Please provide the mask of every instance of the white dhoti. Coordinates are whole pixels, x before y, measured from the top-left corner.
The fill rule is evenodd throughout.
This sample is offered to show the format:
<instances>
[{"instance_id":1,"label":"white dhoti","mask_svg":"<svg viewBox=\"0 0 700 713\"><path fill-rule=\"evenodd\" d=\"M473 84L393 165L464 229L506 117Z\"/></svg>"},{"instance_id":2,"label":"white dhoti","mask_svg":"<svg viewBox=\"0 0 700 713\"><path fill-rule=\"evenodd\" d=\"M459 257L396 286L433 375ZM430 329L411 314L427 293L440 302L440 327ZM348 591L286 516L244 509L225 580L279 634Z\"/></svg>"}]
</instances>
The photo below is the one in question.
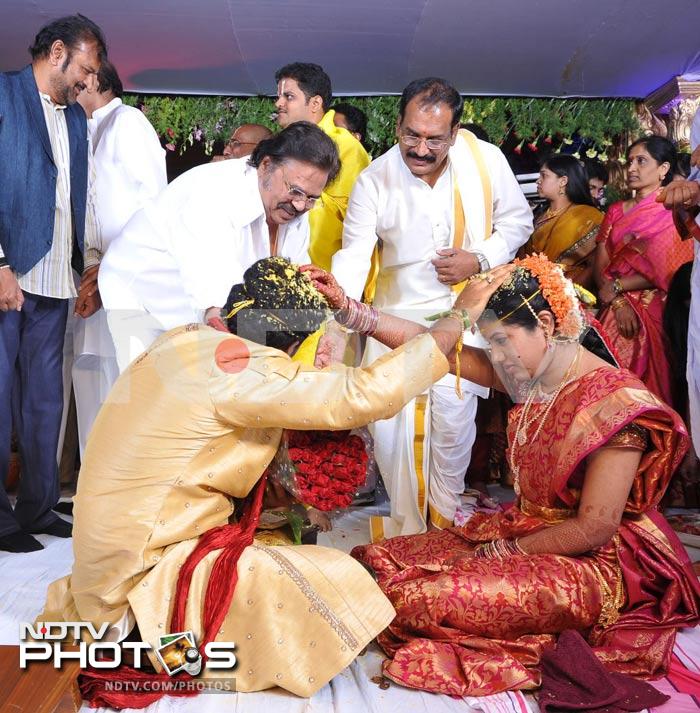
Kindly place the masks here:
<instances>
[{"instance_id":1,"label":"white dhoti","mask_svg":"<svg viewBox=\"0 0 700 713\"><path fill-rule=\"evenodd\" d=\"M101 406L104 402L119 374L113 343L107 325L107 317L104 309L100 309L86 320L76 316L73 330L74 356L72 371L73 386L75 398L80 452L82 459L92 426Z\"/></svg>"},{"instance_id":2,"label":"white dhoti","mask_svg":"<svg viewBox=\"0 0 700 713\"><path fill-rule=\"evenodd\" d=\"M60 463L69 410L70 398L72 388L75 400L80 455L82 459L92 426L99 410L119 374L111 336L107 327L107 317L103 308L87 319L72 314L75 300L71 298L64 342L63 380L64 404L57 457Z\"/></svg>"},{"instance_id":3,"label":"white dhoti","mask_svg":"<svg viewBox=\"0 0 700 713\"><path fill-rule=\"evenodd\" d=\"M439 527L451 526L464 489L465 474L471 458L471 452L476 436L476 428L475 421L478 399L476 395L465 390L461 399L456 395L455 378L451 377L448 384L438 383L430 391L429 467L429 480L428 503L430 519L433 524ZM462 379L462 387L466 389L469 383Z\"/></svg>"},{"instance_id":4,"label":"white dhoti","mask_svg":"<svg viewBox=\"0 0 700 713\"><path fill-rule=\"evenodd\" d=\"M391 513L389 517L373 517L370 522L372 542L388 537L425 532L428 514L433 525L441 528L451 526L464 488L464 480L476 434L475 417L478 400L475 394L465 392L462 401L455 394L455 381L453 376L448 384L438 384L404 408L395 418L377 422L370 426L375 442L375 457L391 502Z\"/></svg>"},{"instance_id":5,"label":"white dhoti","mask_svg":"<svg viewBox=\"0 0 700 713\"><path fill-rule=\"evenodd\" d=\"M374 438L375 457L389 496L391 509L389 517L373 517L370 522L372 542L387 537L420 533L426 531L428 516L433 525L442 528L451 526L464 488L464 480L476 434L475 417L479 396L486 397L489 390L464 379L461 380L462 400L456 394L456 376L448 374L427 391L409 404L394 418L376 422L369 427ZM449 288L427 289L435 282L432 264L414 264L388 272L379 278L374 304L383 311L429 325L424 317L451 308L454 299ZM389 350L369 337L362 362L368 364ZM483 339L468 332L463 337L464 343L483 347ZM403 301L403 306L393 307ZM433 297L425 298L432 291Z\"/></svg>"}]
</instances>

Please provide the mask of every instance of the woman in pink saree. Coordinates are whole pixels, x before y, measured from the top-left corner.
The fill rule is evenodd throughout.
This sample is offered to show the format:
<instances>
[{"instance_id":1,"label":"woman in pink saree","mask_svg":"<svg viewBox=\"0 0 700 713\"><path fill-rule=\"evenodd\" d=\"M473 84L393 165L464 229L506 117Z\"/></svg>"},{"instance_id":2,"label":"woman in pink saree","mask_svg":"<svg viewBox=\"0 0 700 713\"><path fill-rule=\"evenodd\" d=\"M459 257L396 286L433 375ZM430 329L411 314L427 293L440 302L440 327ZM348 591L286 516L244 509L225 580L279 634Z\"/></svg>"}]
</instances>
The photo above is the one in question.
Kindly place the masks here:
<instances>
[{"instance_id":1,"label":"woman in pink saree","mask_svg":"<svg viewBox=\"0 0 700 713\"><path fill-rule=\"evenodd\" d=\"M663 310L670 281L680 265L692 259L692 244L681 241L674 225L672 214L656 202L657 192L673 178L677 154L670 141L653 135L634 142L628 150L628 184L635 192L635 198L611 205L599 232L595 271L600 300L605 306L599 317L605 331L611 340L620 364L636 374L651 391L668 403L672 403L672 383L667 341L663 329Z\"/></svg>"},{"instance_id":2,"label":"woman in pink saree","mask_svg":"<svg viewBox=\"0 0 700 713\"><path fill-rule=\"evenodd\" d=\"M540 659L564 630L578 630L608 669L647 678L662 676L669 664L677 629L700 621L700 587L682 545L656 508L688 443L682 420L627 370L619 369L579 344L585 325L572 284L544 255L535 255L476 277L463 291L450 314L460 319L465 308L489 343L490 359L483 350L463 347L452 369L470 380L509 392L517 403L508 416L509 462L515 475L516 503L503 513L475 515L464 525L357 547L352 554L376 572L378 583L396 609L396 617L377 640L387 655L383 675L403 685L449 695L488 695L511 689L536 689L541 683ZM369 322L373 336L388 345L399 345L424 327L381 314ZM349 302L327 290L334 307Z\"/></svg>"}]
</instances>

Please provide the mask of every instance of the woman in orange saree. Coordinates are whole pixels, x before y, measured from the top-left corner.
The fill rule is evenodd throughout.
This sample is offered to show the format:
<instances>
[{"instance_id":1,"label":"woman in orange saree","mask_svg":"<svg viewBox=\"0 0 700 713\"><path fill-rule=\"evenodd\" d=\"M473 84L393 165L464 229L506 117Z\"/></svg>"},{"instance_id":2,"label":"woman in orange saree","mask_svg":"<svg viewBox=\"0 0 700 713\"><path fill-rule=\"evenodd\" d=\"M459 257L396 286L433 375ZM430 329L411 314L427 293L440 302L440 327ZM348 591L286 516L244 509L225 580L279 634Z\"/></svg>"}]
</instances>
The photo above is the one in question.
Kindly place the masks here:
<instances>
[{"instance_id":1,"label":"woman in orange saree","mask_svg":"<svg viewBox=\"0 0 700 713\"><path fill-rule=\"evenodd\" d=\"M663 328L663 313L668 287L677 269L693 258L692 243L681 241L674 224L672 214L655 201L659 189L672 179L677 155L672 144L664 138L654 136L641 139L633 143L628 150L628 183L636 192L634 199L617 203L611 206L600 229L595 268L600 300L605 306L598 318L611 340L620 363L638 376L651 391L668 403L672 403L672 382L668 343Z\"/></svg>"},{"instance_id":2,"label":"woman in orange saree","mask_svg":"<svg viewBox=\"0 0 700 713\"><path fill-rule=\"evenodd\" d=\"M450 695L487 695L511 689L534 689L540 685L539 658L563 630L578 630L609 669L643 677L661 676L669 665L676 629L700 621L700 586L682 546L656 509L672 473L687 447L687 435L679 416L645 388L631 372L616 368L578 344L585 326L572 285L544 256L530 256L510 268L499 268L472 281L456 301L456 319L465 308L489 342L493 368L482 350L463 347L455 368L463 377L510 392L518 402L509 419L509 460L516 478L517 501L510 509L494 514L477 514L464 525L354 548L353 555L375 571L379 585L395 607L396 618L377 640L389 658L384 665L384 675L402 685ZM391 346L411 337L411 324L381 315L373 335ZM492 282L488 305L471 294Z\"/></svg>"}]
</instances>

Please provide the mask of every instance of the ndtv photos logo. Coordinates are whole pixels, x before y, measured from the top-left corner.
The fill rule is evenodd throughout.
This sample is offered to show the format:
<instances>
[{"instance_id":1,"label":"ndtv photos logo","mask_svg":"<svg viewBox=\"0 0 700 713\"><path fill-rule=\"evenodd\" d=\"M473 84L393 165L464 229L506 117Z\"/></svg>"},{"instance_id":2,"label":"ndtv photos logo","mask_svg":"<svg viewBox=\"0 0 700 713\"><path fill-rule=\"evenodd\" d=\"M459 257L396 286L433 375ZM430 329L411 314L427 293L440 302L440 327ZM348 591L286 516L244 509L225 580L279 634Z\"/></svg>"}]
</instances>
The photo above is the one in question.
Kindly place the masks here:
<instances>
[{"instance_id":1,"label":"ndtv photos logo","mask_svg":"<svg viewBox=\"0 0 700 713\"><path fill-rule=\"evenodd\" d=\"M133 668L141 668L144 654L154 648L148 643L136 641L124 641L120 643L103 641L109 627L106 623L97 628L91 622L38 622L34 624L20 623L19 666L24 670L32 661L53 661L54 668L61 668L63 661L78 661L81 668L114 669L121 665L124 650L133 652ZM161 636L155 652L165 671L171 676L181 671L196 677L202 670L202 656L197 646L193 632L187 631ZM234 642L210 642L204 646L204 653L207 659L206 668L214 670L233 669L237 662ZM94 642L88 643L81 640L84 633L88 633ZM77 644L65 644L74 640Z\"/></svg>"}]
</instances>

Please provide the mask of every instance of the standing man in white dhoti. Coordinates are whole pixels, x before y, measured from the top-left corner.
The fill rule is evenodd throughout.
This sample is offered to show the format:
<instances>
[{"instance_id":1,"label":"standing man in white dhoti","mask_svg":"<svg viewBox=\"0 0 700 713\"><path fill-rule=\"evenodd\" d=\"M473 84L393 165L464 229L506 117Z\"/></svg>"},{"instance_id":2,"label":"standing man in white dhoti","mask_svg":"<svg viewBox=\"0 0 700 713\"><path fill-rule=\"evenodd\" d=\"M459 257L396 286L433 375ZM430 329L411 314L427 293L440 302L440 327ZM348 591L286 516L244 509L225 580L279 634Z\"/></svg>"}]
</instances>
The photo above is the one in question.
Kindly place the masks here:
<instances>
[{"instance_id":1,"label":"standing man in white dhoti","mask_svg":"<svg viewBox=\"0 0 700 713\"><path fill-rule=\"evenodd\" d=\"M270 139L260 142L249 159L235 159L199 166L178 177L154 201L138 212L108 249L99 273L99 285L117 355L120 372L163 332L183 324L199 322L217 313L225 302L232 284L242 281L244 270L261 258L278 255L299 263L308 263L309 227L307 213L339 170L338 153L334 143L316 125L298 121Z\"/></svg>"},{"instance_id":2,"label":"standing man in white dhoti","mask_svg":"<svg viewBox=\"0 0 700 713\"><path fill-rule=\"evenodd\" d=\"M463 282L474 274L510 261L532 232L532 213L501 150L458 129L464 102L455 88L443 79L427 78L414 81L406 87L401 98L397 128L399 143L372 163L359 177L351 196L344 227L343 247L333 258L332 272L350 296L359 299L371 267L377 283L372 298L376 307L416 319L450 308ZM462 379L463 400L456 394L454 378L446 377L406 407L397 417L374 424L375 455L391 499L391 517L372 519L372 539L423 532L428 524L440 528L452 525L474 441L477 396L487 397L488 390ZM368 364L386 349L370 337L363 357ZM333 347L333 330L319 348L320 362ZM465 343L476 338L468 334Z\"/></svg>"},{"instance_id":3,"label":"standing man in white dhoti","mask_svg":"<svg viewBox=\"0 0 700 713\"><path fill-rule=\"evenodd\" d=\"M103 60L97 78L96 86L86 88L77 98L88 116L88 128L93 154L92 188L97 217L101 230L101 248L103 253L122 230L130 218L148 202L156 197L167 185L165 152L155 131L141 110L122 104L123 86L116 69L108 60ZM71 318L73 358L67 362L67 380L69 393L71 370L76 404L80 452L82 457L90 430L99 409L119 374L112 340L108 330L105 311L101 309L86 319ZM93 290L98 279L95 272Z\"/></svg>"}]
</instances>

